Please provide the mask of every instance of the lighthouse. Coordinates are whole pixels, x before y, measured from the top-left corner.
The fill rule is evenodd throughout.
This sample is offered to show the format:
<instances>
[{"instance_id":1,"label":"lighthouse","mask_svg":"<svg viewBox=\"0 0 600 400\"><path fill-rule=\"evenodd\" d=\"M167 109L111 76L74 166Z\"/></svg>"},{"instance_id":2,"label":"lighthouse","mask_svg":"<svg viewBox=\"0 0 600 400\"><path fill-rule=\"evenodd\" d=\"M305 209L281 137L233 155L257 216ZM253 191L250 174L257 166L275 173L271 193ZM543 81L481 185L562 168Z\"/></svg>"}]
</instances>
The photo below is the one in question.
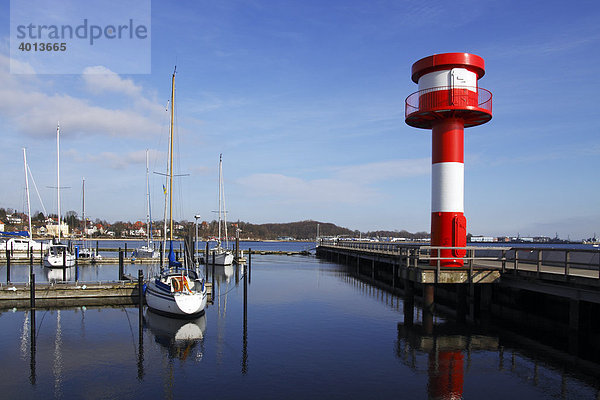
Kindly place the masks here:
<instances>
[{"instance_id":1,"label":"lighthouse","mask_svg":"<svg viewBox=\"0 0 600 400\"><path fill-rule=\"evenodd\" d=\"M466 219L464 215L464 128L477 126L485 123L492 119L492 96L489 91L478 86L478 80L485 75L485 64L482 57L468 53L444 53L426 57L414 63L412 67L412 80L418 84L418 91L407 97L405 107L405 121L409 126L432 130L432 174L431 207L431 265L437 265L439 260L441 266L450 267L462 267L466 249Z\"/></svg>"}]
</instances>

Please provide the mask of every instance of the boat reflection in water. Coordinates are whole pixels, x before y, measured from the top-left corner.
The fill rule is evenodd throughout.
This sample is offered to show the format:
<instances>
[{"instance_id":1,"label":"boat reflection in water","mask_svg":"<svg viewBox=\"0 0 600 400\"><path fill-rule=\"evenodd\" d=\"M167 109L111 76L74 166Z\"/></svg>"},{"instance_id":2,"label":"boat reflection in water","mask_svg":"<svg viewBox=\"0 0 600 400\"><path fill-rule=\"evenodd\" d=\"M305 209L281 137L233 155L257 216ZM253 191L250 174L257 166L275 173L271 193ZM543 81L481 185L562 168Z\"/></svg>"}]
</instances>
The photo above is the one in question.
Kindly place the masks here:
<instances>
[{"instance_id":1,"label":"boat reflection in water","mask_svg":"<svg viewBox=\"0 0 600 400\"><path fill-rule=\"evenodd\" d=\"M204 350L202 344L206 327L206 314L194 319L182 319L166 317L147 310L144 316L145 325L148 327L155 338L155 342L167 349L169 358L174 359L187 360L193 352L193 357L197 362L202 359ZM200 343L200 348L196 348Z\"/></svg>"},{"instance_id":2,"label":"boat reflection in water","mask_svg":"<svg viewBox=\"0 0 600 400\"><path fill-rule=\"evenodd\" d=\"M68 281L72 279L75 275L75 271L76 267L56 268L48 268L48 267L44 269L48 282L54 283L57 282Z\"/></svg>"}]
</instances>

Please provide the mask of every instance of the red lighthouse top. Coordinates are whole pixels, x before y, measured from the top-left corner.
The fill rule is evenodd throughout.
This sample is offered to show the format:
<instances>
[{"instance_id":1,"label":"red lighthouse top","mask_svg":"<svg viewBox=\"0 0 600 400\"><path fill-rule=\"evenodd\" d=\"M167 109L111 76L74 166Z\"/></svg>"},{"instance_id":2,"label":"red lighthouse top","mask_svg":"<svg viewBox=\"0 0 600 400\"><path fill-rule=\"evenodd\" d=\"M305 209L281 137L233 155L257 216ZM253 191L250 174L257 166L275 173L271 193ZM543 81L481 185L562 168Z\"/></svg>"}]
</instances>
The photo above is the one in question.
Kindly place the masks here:
<instances>
[{"instance_id":1,"label":"red lighthouse top","mask_svg":"<svg viewBox=\"0 0 600 400\"><path fill-rule=\"evenodd\" d=\"M487 90L480 87L477 82L485 73L485 63L482 57L468 53L442 53L423 58L413 64L412 69L412 80L419 85L420 90L407 97L405 104L405 122L411 126L424 129L430 129L441 120L448 118L456 118L462 120L465 128L487 123L492 117L492 94Z\"/></svg>"},{"instance_id":2,"label":"red lighthouse top","mask_svg":"<svg viewBox=\"0 0 600 400\"><path fill-rule=\"evenodd\" d=\"M420 77L428 73L441 70L448 70L454 68L464 68L477 74L477 80L483 77L485 73L485 63L483 57L468 53L444 53L426 57L414 63L412 67L412 80L417 84Z\"/></svg>"}]
</instances>

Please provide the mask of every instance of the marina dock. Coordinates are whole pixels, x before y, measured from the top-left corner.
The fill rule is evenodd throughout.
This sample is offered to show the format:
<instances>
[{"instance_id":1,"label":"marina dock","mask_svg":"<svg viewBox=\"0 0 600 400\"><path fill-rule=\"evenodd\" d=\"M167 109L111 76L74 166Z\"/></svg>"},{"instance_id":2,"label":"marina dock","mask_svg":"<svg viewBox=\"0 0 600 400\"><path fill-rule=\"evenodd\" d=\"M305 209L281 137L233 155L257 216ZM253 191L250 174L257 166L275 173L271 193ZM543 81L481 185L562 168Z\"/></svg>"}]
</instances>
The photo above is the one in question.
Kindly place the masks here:
<instances>
[{"instance_id":1,"label":"marina dock","mask_svg":"<svg viewBox=\"0 0 600 400\"><path fill-rule=\"evenodd\" d=\"M33 304L37 307L87 306L96 305L110 306L139 304L140 288L139 281L130 276L128 279L118 281L98 282L73 282L37 283L33 284L33 292L31 283L0 283L0 309L29 307ZM212 298L212 282L206 282L207 291L210 302ZM31 303L33 294L35 302Z\"/></svg>"}]
</instances>

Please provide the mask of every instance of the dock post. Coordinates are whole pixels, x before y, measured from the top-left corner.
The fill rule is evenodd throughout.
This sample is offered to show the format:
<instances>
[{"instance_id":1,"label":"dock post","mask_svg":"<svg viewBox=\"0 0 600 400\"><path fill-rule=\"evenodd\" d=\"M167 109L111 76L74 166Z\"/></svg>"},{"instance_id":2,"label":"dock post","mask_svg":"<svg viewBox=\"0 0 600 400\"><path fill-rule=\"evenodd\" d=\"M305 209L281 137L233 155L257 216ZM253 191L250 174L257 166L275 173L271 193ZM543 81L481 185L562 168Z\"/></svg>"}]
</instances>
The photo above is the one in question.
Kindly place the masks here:
<instances>
[{"instance_id":1,"label":"dock post","mask_svg":"<svg viewBox=\"0 0 600 400\"><path fill-rule=\"evenodd\" d=\"M40 264L43 264L43 246L41 242L40 245Z\"/></svg>"},{"instance_id":2,"label":"dock post","mask_svg":"<svg viewBox=\"0 0 600 400\"><path fill-rule=\"evenodd\" d=\"M209 258L209 244L208 240L206 241L204 257L205 265L208 265L209 261L208 256Z\"/></svg>"},{"instance_id":3,"label":"dock post","mask_svg":"<svg viewBox=\"0 0 600 400\"><path fill-rule=\"evenodd\" d=\"M35 308L35 275L34 273L30 273L30 307L33 311Z\"/></svg>"},{"instance_id":4,"label":"dock post","mask_svg":"<svg viewBox=\"0 0 600 400\"><path fill-rule=\"evenodd\" d=\"M6 251L7 269L7 283L10 283L10 250L7 249Z\"/></svg>"},{"instance_id":5,"label":"dock post","mask_svg":"<svg viewBox=\"0 0 600 400\"><path fill-rule=\"evenodd\" d=\"M248 275L246 272L244 279L243 299L243 313L244 325L246 325L247 321L247 297L248 279Z\"/></svg>"},{"instance_id":6,"label":"dock post","mask_svg":"<svg viewBox=\"0 0 600 400\"><path fill-rule=\"evenodd\" d=\"M212 289L214 292L215 274L215 252L213 252L212 257Z\"/></svg>"},{"instance_id":7,"label":"dock post","mask_svg":"<svg viewBox=\"0 0 600 400\"><path fill-rule=\"evenodd\" d=\"M251 253L251 248L249 248L248 255L248 271L247 271L249 278L249 285L251 282L251 257L252 251Z\"/></svg>"},{"instance_id":8,"label":"dock post","mask_svg":"<svg viewBox=\"0 0 600 400\"><path fill-rule=\"evenodd\" d=\"M99 253L99 243L97 239L96 244L96 255L100 254Z\"/></svg>"},{"instance_id":9,"label":"dock post","mask_svg":"<svg viewBox=\"0 0 600 400\"><path fill-rule=\"evenodd\" d=\"M143 270L139 269L138 272L138 298L139 308L140 322L141 320L141 316L142 316L144 300L143 293Z\"/></svg>"},{"instance_id":10,"label":"dock post","mask_svg":"<svg viewBox=\"0 0 600 400\"><path fill-rule=\"evenodd\" d=\"M143 306L144 302L143 291L143 272L140 268L138 271L138 358L137 362L138 370L138 379L142 380L144 375L143 364L144 357L143 346Z\"/></svg>"},{"instance_id":11,"label":"dock post","mask_svg":"<svg viewBox=\"0 0 600 400\"><path fill-rule=\"evenodd\" d=\"M414 317L414 294L413 283L405 279L404 284L404 299L403 304L404 322L405 326L409 327L413 325Z\"/></svg>"},{"instance_id":12,"label":"dock post","mask_svg":"<svg viewBox=\"0 0 600 400\"><path fill-rule=\"evenodd\" d=\"M31 275L33 272L33 252L31 252L30 255L30 265L29 272L30 282L31 280Z\"/></svg>"},{"instance_id":13,"label":"dock post","mask_svg":"<svg viewBox=\"0 0 600 400\"><path fill-rule=\"evenodd\" d=\"M163 265L163 242L160 242L160 268L162 271Z\"/></svg>"},{"instance_id":14,"label":"dock post","mask_svg":"<svg viewBox=\"0 0 600 400\"><path fill-rule=\"evenodd\" d=\"M127 242L125 242L124 245L124 257L127 257Z\"/></svg>"},{"instance_id":15,"label":"dock post","mask_svg":"<svg viewBox=\"0 0 600 400\"><path fill-rule=\"evenodd\" d=\"M248 334L247 325L247 286L249 277L248 272L250 271L246 271L246 275L244 278L244 291L243 320L243 330L242 363L242 373L245 374L247 373L248 365L247 339L247 332Z\"/></svg>"},{"instance_id":16,"label":"dock post","mask_svg":"<svg viewBox=\"0 0 600 400\"><path fill-rule=\"evenodd\" d=\"M65 248L63 252L62 256L63 254L62 261L63 263L62 264L64 270L66 267L66 254L67 252ZM64 273L63 276L64 277ZM64 278L62 279L64 280Z\"/></svg>"},{"instance_id":17,"label":"dock post","mask_svg":"<svg viewBox=\"0 0 600 400\"><path fill-rule=\"evenodd\" d=\"M63 266L62 271L62 280L64 283L67 279L66 278L66 272L67 268Z\"/></svg>"},{"instance_id":18,"label":"dock post","mask_svg":"<svg viewBox=\"0 0 600 400\"><path fill-rule=\"evenodd\" d=\"M435 285L430 283L426 284L423 284L423 306L424 310L431 312L435 311L434 310L434 299Z\"/></svg>"},{"instance_id":19,"label":"dock post","mask_svg":"<svg viewBox=\"0 0 600 400\"><path fill-rule=\"evenodd\" d=\"M120 247L119 250L119 263L118 280L122 280L123 279L124 269L124 256L123 252Z\"/></svg>"},{"instance_id":20,"label":"dock post","mask_svg":"<svg viewBox=\"0 0 600 400\"><path fill-rule=\"evenodd\" d=\"M373 259L371 265L371 278L374 283L375 280L375 259ZM360 264L360 260L358 257L358 261L357 264Z\"/></svg>"},{"instance_id":21,"label":"dock post","mask_svg":"<svg viewBox=\"0 0 600 400\"><path fill-rule=\"evenodd\" d=\"M235 259L235 263L238 264L239 264L239 230L238 232L236 228L236 242Z\"/></svg>"}]
</instances>

